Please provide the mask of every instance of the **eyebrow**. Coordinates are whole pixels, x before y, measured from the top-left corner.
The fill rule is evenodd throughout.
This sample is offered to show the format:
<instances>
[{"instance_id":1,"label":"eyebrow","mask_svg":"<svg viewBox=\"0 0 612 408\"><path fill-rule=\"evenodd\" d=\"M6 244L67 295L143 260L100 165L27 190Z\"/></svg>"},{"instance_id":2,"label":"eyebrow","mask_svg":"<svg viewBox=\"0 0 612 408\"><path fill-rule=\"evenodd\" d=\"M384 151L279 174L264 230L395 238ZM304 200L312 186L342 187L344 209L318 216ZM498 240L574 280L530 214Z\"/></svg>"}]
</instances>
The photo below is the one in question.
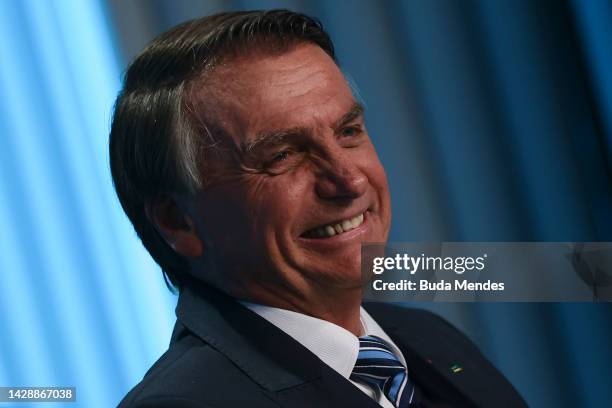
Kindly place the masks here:
<instances>
[{"instance_id":1,"label":"eyebrow","mask_svg":"<svg viewBox=\"0 0 612 408\"><path fill-rule=\"evenodd\" d=\"M335 123L334 128L339 128L351 122L360 117L364 115L364 105L358 102L354 102L350 110L346 113Z\"/></svg>"},{"instance_id":2,"label":"eyebrow","mask_svg":"<svg viewBox=\"0 0 612 408\"><path fill-rule=\"evenodd\" d=\"M289 136L304 135L308 133L308 129L304 127L293 127L286 129L267 131L258 134L251 140L241 144L242 151L248 153L260 145L274 145L283 144ZM337 129L364 115L364 105L358 102L354 102L350 109L338 120L333 125L334 129Z\"/></svg>"},{"instance_id":3,"label":"eyebrow","mask_svg":"<svg viewBox=\"0 0 612 408\"><path fill-rule=\"evenodd\" d=\"M271 145L280 145L286 142L286 140L291 136L307 134L307 129L303 127L294 127L280 130L268 131L257 134L253 139L241 144L242 151L248 153L260 146Z\"/></svg>"}]
</instances>

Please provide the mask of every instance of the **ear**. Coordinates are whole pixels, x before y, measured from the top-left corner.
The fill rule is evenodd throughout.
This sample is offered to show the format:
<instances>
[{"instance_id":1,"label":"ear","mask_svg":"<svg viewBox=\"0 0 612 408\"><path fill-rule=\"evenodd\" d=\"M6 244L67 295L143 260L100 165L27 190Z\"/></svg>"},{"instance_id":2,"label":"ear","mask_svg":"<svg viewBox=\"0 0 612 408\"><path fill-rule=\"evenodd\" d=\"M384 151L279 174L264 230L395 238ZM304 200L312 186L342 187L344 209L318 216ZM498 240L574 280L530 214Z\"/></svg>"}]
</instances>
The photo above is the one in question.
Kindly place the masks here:
<instances>
[{"instance_id":1,"label":"ear","mask_svg":"<svg viewBox=\"0 0 612 408\"><path fill-rule=\"evenodd\" d=\"M146 215L170 247L179 254L191 258L196 258L201 256L203 251L203 244L196 230L194 222L186 212L180 208L175 199L169 196L165 196L154 200L145 206Z\"/></svg>"}]
</instances>

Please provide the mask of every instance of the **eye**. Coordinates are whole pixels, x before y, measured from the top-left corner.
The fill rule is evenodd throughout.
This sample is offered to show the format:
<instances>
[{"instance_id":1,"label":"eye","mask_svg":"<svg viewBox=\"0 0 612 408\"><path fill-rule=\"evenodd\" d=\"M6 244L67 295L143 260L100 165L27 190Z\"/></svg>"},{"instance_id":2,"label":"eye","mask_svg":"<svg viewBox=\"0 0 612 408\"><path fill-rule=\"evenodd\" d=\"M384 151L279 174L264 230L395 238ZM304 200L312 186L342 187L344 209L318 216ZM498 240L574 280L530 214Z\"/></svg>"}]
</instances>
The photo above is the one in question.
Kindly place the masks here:
<instances>
[{"instance_id":1,"label":"eye","mask_svg":"<svg viewBox=\"0 0 612 408\"><path fill-rule=\"evenodd\" d=\"M289 164L292 160L295 152L289 149L285 149L287 150L282 150L274 153L273 155L269 156L270 158L264 163L263 168L275 168L284 167Z\"/></svg>"},{"instance_id":2,"label":"eye","mask_svg":"<svg viewBox=\"0 0 612 408\"><path fill-rule=\"evenodd\" d=\"M273 157L272 162L281 162L286 160L289 156L291 152L287 150L285 150L278 153Z\"/></svg>"},{"instance_id":3,"label":"eye","mask_svg":"<svg viewBox=\"0 0 612 408\"><path fill-rule=\"evenodd\" d=\"M280 174L290 170L300 164L304 155L302 150L294 147L288 147L271 153L266 161L262 163L262 170L263 170L271 174Z\"/></svg>"},{"instance_id":4,"label":"eye","mask_svg":"<svg viewBox=\"0 0 612 408\"><path fill-rule=\"evenodd\" d=\"M350 126L352 127L347 127L342 129L341 134L344 137L353 137L358 136L361 132L361 128L358 126Z\"/></svg>"}]
</instances>

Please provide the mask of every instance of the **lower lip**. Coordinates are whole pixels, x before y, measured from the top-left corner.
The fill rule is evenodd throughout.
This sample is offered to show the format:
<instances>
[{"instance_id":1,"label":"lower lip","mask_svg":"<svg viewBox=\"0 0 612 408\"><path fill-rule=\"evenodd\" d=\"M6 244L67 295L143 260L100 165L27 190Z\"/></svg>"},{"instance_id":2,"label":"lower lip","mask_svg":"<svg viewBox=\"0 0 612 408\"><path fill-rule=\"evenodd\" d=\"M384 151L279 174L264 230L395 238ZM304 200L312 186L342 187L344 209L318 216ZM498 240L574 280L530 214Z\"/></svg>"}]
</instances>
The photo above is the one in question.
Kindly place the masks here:
<instances>
[{"instance_id":1,"label":"lower lip","mask_svg":"<svg viewBox=\"0 0 612 408\"><path fill-rule=\"evenodd\" d=\"M363 222L357 227L346 232L329 237L323 238L310 238L300 237L299 240L312 246L320 246L322 247L335 246L346 243L346 242L360 238L366 233L369 227L369 211L365 211Z\"/></svg>"}]
</instances>

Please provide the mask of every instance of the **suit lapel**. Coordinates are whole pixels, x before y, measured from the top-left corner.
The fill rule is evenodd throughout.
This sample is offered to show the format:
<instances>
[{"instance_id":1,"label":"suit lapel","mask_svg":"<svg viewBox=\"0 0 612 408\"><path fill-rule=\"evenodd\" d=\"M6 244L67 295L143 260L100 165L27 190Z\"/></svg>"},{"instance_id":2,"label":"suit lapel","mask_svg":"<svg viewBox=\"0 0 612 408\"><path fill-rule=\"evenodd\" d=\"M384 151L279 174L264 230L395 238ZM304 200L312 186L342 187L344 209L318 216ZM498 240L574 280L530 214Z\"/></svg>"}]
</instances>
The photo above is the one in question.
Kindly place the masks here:
<instances>
[{"instance_id":1,"label":"suit lapel","mask_svg":"<svg viewBox=\"0 0 612 408\"><path fill-rule=\"evenodd\" d=\"M423 311L416 311L387 304L373 304L363 305L399 347L406 358L410 376L426 393L454 406L469 407L527 407L521 397L505 378L460 332L438 317Z\"/></svg>"},{"instance_id":2,"label":"suit lapel","mask_svg":"<svg viewBox=\"0 0 612 408\"><path fill-rule=\"evenodd\" d=\"M371 408L380 408L380 405L361 391L351 383L336 372L322 363L321 377L313 381L288 389L278 392L274 397L279 404L284 407L312 407L329 408L348 407Z\"/></svg>"},{"instance_id":3,"label":"suit lapel","mask_svg":"<svg viewBox=\"0 0 612 408\"><path fill-rule=\"evenodd\" d=\"M470 390L473 379L472 377L461 373L468 372L474 372L474 368L463 359L453 353L452 346L446 347L441 347L439 342L424 342L408 338L403 334L401 329L395 330L385 330L400 348L406 359L410 377L429 395L433 395L443 401L455 404L461 407L484 406L496 406L494 405L483 405L475 402L472 397L478 395ZM453 372L451 367L456 367L459 372Z\"/></svg>"},{"instance_id":4,"label":"suit lapel","mask_svg":"<svg viewBox=\"0 0 612 408\"><path fill-rule=\"evenodd\" d=\"M374 401L323 362L306 348L275 326L227 296L205 285L184 289L179 298L177 309L177 318L181 324L227 357L248 376L266 390L269 396L281 406L292 407L323 407L356 406L367 408L380 407Z\"/></svg>"}]
</instances>

